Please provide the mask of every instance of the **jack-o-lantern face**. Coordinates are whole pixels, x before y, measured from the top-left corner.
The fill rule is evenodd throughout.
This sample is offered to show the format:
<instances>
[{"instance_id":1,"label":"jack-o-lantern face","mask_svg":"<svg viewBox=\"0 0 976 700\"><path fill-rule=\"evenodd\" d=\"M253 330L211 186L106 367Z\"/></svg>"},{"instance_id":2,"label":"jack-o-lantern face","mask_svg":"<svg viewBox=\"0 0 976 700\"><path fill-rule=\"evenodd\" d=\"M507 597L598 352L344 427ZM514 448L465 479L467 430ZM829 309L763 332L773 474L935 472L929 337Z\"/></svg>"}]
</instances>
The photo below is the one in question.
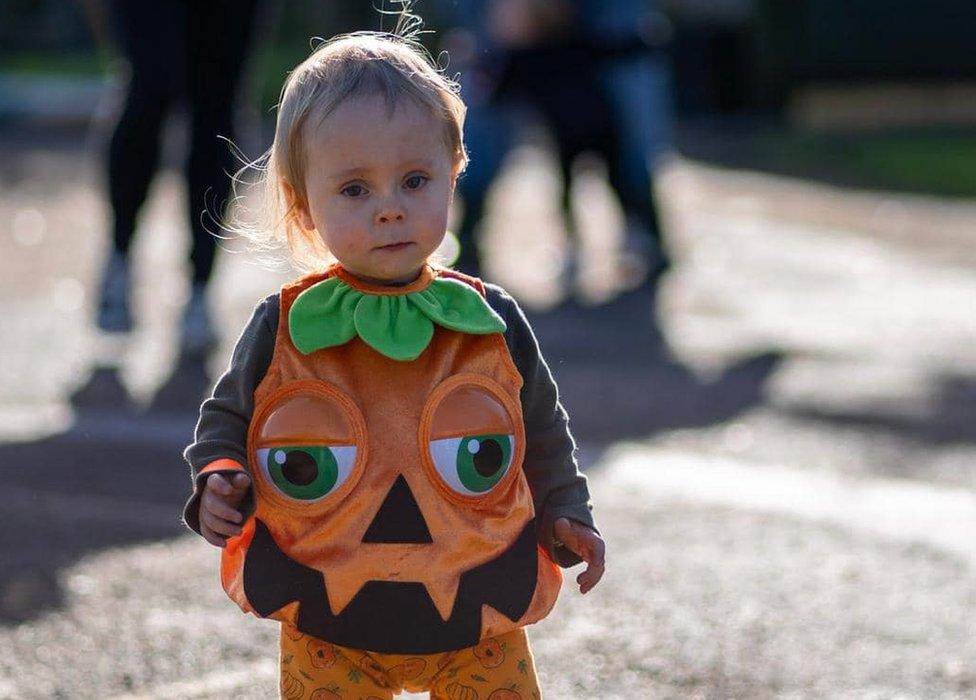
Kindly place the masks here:
<instances>
[{"instance_id":1,"label":"jack-o-lantern face","mask_svg":"<svg viewBox=\"0 0 976 700\"><path fill-rule=\"evenodd\" d=\"M383 357L357 339L304 357L286 343L279 343L273 367L255 395L256 408L247 443L255 493L255 516L224 551L225 589L247 610L286 621L304 633L346 647L386 653L426 654L472 646L484 637L500 634L544 616L555 600L561 578L555 566L538 549L532 497L522 468L525 440L519 396L521 383L501 336L472 336L437 328L428 350L413 362L399 362Z\"/></svg>"},{"instance_id":2,"label":"jack-o-lantern face","mask_svg":"<svg viewBox=\"0 0 976 700\"><path fill-rule=\"evenodd\" d=\"M412 436L366 432L368 418L339 389L319 380L288 384L258 413L253 432L253 467L257 495L256 530L244 568L246 597L260 614L269 615L296 599L300 604L295 624L306 633L355 648L426 653L476 644L481 636L482 606L487 604L513 621L522 617L531 602L537 583L537 550L531 498L519 467L524 449L524 434L514 402L493 381L478 375L456 375L441 383L428 397ZM281 586L281 576L291 577L291 586Z\"/></svg>"}]
</instances>

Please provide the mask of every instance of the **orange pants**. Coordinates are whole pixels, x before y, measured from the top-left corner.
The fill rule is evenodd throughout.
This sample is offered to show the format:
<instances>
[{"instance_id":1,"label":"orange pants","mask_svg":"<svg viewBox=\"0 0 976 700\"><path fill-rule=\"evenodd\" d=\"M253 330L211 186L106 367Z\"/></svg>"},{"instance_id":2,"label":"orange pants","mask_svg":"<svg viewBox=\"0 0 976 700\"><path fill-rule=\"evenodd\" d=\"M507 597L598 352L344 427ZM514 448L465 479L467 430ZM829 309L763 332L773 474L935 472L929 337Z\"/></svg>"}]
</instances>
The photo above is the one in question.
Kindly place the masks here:
<instances>
[{"instance_id":1,"label":"orange pants","mask_svg":"<svg viewBox=\"0 0 976 700\"><path fill-rule=\"evenodd\" d=\"M522 629L484 640L476 646L456 651L429 655L405 655L372 653L337 646L303 634L291 625L282 625L280 697L289 700L388 700L403 691L414 692L429 691L431 700L539 700L541 696L526 632Z\"/></svg>"}]
</instances>

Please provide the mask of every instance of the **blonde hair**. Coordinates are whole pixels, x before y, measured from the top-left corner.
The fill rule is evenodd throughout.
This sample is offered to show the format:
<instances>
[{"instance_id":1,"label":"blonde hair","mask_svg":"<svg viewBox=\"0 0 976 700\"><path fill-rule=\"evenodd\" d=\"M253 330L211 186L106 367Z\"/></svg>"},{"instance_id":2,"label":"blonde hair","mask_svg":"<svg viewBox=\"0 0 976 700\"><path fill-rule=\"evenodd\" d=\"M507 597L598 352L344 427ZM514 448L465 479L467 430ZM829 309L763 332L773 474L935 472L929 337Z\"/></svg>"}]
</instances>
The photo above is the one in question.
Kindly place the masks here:
<instances>
[{"instance_id":1,"label":"blonde hair","mask_svg":"<svg viewBox=\"0 0 976 700\"><path fill-rule=\"evenodd\" d=\"M319 236L302 228L296 218L295 205L306 201L305 178L306 156L305 145L309 127L315 128L346 99L381 94L392 111L400 99L407 98L443 122L446 147L459 174L467 165L467 155L463 142L463 127L466 108L459 95L459 86L440 71L414 37L375 32L358 32L339 36L323 43L288 75L281 92L273 144L260 159L245 166L235 178L235 186L243 181L242 174L254 168L259 174L257 183L262 201L255 217L245 208L243 219L228 228L248 239L259 251L270 252L285 244L294 265L301 270L313 270L330 261L329 253ZM293 190L295 197L291 202L286 194L286 184Z\"/></svg>"}]
</instances>

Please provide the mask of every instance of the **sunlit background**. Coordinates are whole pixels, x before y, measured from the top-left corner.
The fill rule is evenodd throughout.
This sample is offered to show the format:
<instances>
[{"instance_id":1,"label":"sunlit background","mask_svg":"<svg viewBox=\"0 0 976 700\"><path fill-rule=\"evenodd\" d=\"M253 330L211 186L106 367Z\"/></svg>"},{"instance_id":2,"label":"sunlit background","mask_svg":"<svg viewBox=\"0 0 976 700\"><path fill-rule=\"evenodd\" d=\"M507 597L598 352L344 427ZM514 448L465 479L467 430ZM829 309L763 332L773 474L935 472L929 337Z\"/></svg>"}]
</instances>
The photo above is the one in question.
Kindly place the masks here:
<instances>
[{"instance_id":1,"label":"sunlit background","mask_svg":"<svg viewBox=\"0 0 976 700\"><path fill-rule=\"evenodd\" d=\"M563 395L609 551L607 578L585 599L567 585L554 614L531 630L542 686L549 698L972 697L976 690L976 76L976 6L964 0L903 1L843 0L424 0L415 6L431 31L419 37L468 100L471 166L461 184L451 227L484 278L506 286L526 308ZM184 529L178 517L191 484L180 451L191 438L198 403L218 375L255 303L296 274L285 265L269 266L219 224L220 206L188 213L184 164L192 145L190 111L175 99L160 133L160 166L139 214L129 257L132 330L123 334L98 328L114 219L107 192L107 153L132 74L121 47L116 4L105 0L0 0L0 588L0 698L263 698L276 693L276 625L242 616L218 587L215 550ZM280 82L319 36L395 27L392 2L259 1L237 96L235 144L239 158L256 159L270 143ZM190 224L194 215L222 237L205 299L215 343L207 353L187 349ZM127 38L144 51L167 57L167 34L152 26ZM662 246L650 247L645 215L653 205Z\"/></svg>"}]
</instances>

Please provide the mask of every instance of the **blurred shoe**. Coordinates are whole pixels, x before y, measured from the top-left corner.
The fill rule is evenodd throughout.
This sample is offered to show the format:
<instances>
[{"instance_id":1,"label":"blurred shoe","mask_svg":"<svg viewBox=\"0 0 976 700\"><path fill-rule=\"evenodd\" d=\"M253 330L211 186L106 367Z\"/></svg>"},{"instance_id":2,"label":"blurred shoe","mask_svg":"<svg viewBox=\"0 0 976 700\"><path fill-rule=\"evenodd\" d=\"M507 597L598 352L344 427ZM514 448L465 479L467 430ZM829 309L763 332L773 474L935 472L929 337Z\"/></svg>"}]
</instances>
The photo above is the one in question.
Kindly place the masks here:
<instances>
[{"instance_id":1,"label":"blurred shoe","mask_svg":"<svg viewBox=\"0 0 976 700\"><path fill-rule=\"evenodd\" d=\"M184 353L191 355L202 354L210 351L216 344L217 338L213 329L207 304L205 286L198 283L193 285L191 296L184 313L182 328L182 349Z\"/></svg>"},{"instance_id":2,"label":"blurred shoe","mask_svg":"<svg viewBox=\"0 0 976 700\"><path fill-rule=\"evenodd\" d=\"M568 292L568 296L572 297L579 283L582 266L580 256L580 251L577 245L570 243L569 248L564 257L560 274L563 288Z\"/></svg>"},{"instance_id":3,"label":"blurred shoe","mask_svg":"<svg viewBox=\"0 0 976 700\"><path fill-rule=\"evenodd\" d=\"M133 325L129 304L130 286L130 277L129 266L127 258L117 251L113 251L106 264L103 274L97 320L98 327L107 332L130 332Z\"/></svg>"},{"instance_id":4,"label":"blurred shoe","mask_svg":"<svg viewBox=\"0 0 976 700\"><path fill-rule=\"evenodd\" d=\"M623 245L618 258L618 279L623 290L635 290L649 285L655 286L658 278L670 268L671 262L666 254L643 226L631 223L627 228Z\"/></svg>"}]
</instances>

